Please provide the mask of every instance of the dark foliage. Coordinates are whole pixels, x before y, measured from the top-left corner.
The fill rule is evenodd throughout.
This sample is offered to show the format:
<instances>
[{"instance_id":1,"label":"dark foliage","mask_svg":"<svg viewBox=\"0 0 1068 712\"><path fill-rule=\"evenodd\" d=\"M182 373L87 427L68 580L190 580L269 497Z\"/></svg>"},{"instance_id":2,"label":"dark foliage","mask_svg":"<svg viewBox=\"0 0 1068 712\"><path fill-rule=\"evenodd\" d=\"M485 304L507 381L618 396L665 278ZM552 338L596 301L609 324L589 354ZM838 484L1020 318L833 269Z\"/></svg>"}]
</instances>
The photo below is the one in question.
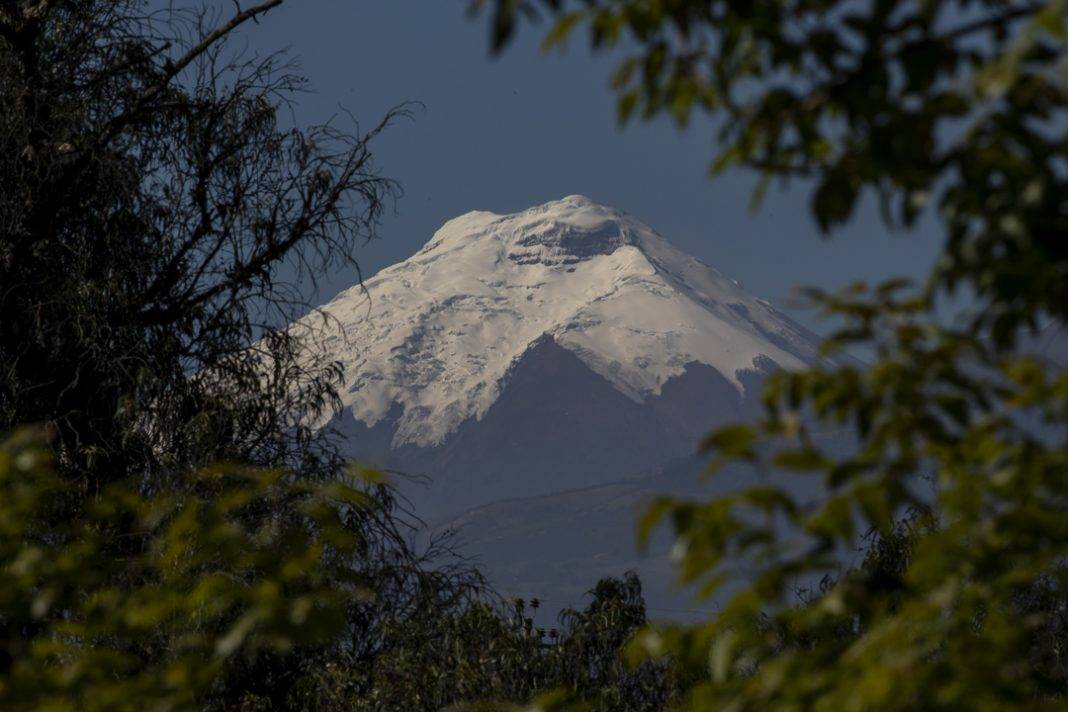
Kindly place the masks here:
<instances>
[{"instance_id":1,"label":"dark foliage","mask_svg":"<svg viewBox=\"0 0 1068 712\"><path fill-rule=\"evenodd\" d=\"M32 422L48 426L56 471L70 494L35 510L28 525L49 544L47 556L60 557L69 527L99 527L109 585L124 597L154 586L171 593L146 564L158 532L138 519L145 510L197 502L229 506L233 497L254 499L225 521L250 535L311 527L312 552L279 573L334 583L344 615L334 629L228 656L221 667L208 660L187 691L205 705L229 708L252 693L282 708L292 685L327 655L343 653L364 660L381 652L381 628L424 611L429 599L443 616L477 595L482 586L478 573L451 558L439 541L418 549L412 544L416 520L401 510L390 489L344 467L328 434L307 425L332 412L340 366L320 359L314 314L296 330L283 327L306 309L300 282L353 257L360 242L373 236L377 220L398 188L375 171L369 141L404 111L393 111L368 133L330 125L288 129L281 115L305 83L280 56L243 55L226 42L235 30L281 4L276 0L216 12L148 4L130 0L0 1L0 430ZM38 614L20 604L0 610L0 639L10 651L56 642L58 620L80 625L101 583L87 570L69 580L70 594ZM193 602L185 625L168 619L157 634L126 638L122 652L141 663L113 671L144 683L143 670L158 670L179 655L192 630L219 636L256 607L213 618L209 596L197 600L210 629L202 631ZM283 470L279 496L257 498L245 491L204 490L203 467L220 460ZM336 547L325 529L307 524L304 489L314 482L359 495L360 506L336 504L353 546ZM118 497L127 509L102 525L98 507ZM187 536L213 539L199 519L188 524ZM224 557L219 575L243 579ZM159 689L161 705L183 704ZM300 586L276 592L287 603ZM42 583L29 580L31 601Z\"/></svg>"},{"instance_id":2,"label":"dark foliage","mask_svg":"<svg viewBox=\"0 0 1068 712\"><path fill-rule=\"evenodd\" d=\"M350 657L335 657L308 680L299 706L321 710L438 710L448 706L500 708L546 694L561 704L584 704L595 710L636 711L663 709L673 697L677 688L665 663L646 662L632 668L625 661L621 650L646 620L640 582L632 573L621 579L603 579L589 592L590 602L584 610L564 610L559 617L559 627L547 630L534 625L539 601L512 600L511 606L478 602L448 616L429 606L422 614L384 628L383 653L370 662Z\"/></svg>"},{"instance_id":3,"label":"dark foliage","mask_svg":"<svg viewBox=\"0 0 1068 712\"><path fill-rule=\"evenodd\" d=\"M33 421L52 425L63 471L92 492L120 473L138 471L148 488L173 487L183 469L222 457L263 464L289 463L307 475L331 473L338 464L327 443L301 425L331 408L338 366L316 360L313 328L301 334L277 329L305 308L296 281L351 258L358 241L369 237L395 185L375 172L368 143L397 113L366 134L355 136L331 126L285 129L278 114L304 84L278 56L242 57L225 43L231 30L280 4L273 0L240 11L229 21L216 21L214 13L167 9L149 13L139 1L4 2L0 8L0 362L0 428Z\"/></svg>"},{"instance_id":4,"label":"dark foliage","mask_svg":"<svg viewBox=\"0 0 1068 712\"><path fill-rule=\"evenodd\" d=\"M925 213L942 227L945 250L919 290L897 279L872 288L860 283L833 295L810 289L815 302L843 326L824 343L828 354L861 344L872 357L867 366L826 363L769 378L759 421L722 429L705 439L714 473L727 461L819 481L827 495L812 507L772 480L711 501L663 499L645 517L643 531L668 520L679 538L682 579L701 583L709 594L736 583L722 609L702 625L669 627L640 636L649 654L672 653L679 664L705 676L686 696L694 709L1061 709L1066 695L1059 654L1068 553L1068 446L1068 373L1025 347L1038 331L1062 332L1068 319L1068 184L1068 6L1064 1L917 0L736 2L722 0L474 0L494 8L493 34L498 49L513 35L522 13L553 18L544 44L553 46L582 31L594 51L616 50L619 121L669 115L682 129L705 117L718 143L712 174L737 166L757 172L756 206L771 182L794 183L811 192L810 216L827 235L848 222L865 196L875 197L887 227L910 229ZM871 569L840 576L841 557L868 528L879 534ZM937 525L922 529L896 559L895 521L910 508L930 510ZM813 426L850 433L857 447L833 453L812 438ZM794 585L827 576L827 587L798 607L792 599ZM942 308L963 292L968 297L951 321Z\"/></svg>"}]
</instances>

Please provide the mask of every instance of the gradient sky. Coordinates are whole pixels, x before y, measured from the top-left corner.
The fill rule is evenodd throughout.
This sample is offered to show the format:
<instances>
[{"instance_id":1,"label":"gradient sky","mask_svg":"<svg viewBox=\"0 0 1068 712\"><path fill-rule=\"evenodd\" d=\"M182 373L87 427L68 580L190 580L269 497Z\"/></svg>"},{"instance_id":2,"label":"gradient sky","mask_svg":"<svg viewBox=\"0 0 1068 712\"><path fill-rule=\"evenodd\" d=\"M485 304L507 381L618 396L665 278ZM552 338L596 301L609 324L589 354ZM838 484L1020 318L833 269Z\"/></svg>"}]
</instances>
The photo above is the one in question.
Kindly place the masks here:
<instances>
[{"instance_id":1,"label":"gradient sky","mask_svg":"<svg viewBox=\"0 0 1068 712\"><path fill-rule=\"evenodd\" d=\"M825 330L812 312L791 307L790 290L798 284L834 289L858 280L875 281L894 276L923 277L936 257L941 237L930 217L913 233L889 233L880 223L872 200L864 204L853 221L830 240L822 239L807 212L808 190L798 183L785 192L770 190L758 214L749 210L753 175L736 169L712 182L706 172L716 147L709 122L698 120L683 134L666 121L616 128L614 98L607 85L612 58L591 56L579 42L563 53L542 54L537 47L541 29L528 27L501 58L489 56L487 18L470 19L466 0L307 0L284 5L246 33L252 49L259 52L287 49L313 84L314 93L299 97L298 122L320 121L346 107L365 125L374 124L389 108L406 101L422 101L413 122L399 123L380 138L375 151L382 173L400 181L406 194L381 228L381 239L363 247L359 258L365 277L416 252L445 220L473 209L511 212L575 193L618 207L643 220L681 248L697 256L817 331ZM356 282L355 271L346 270L321 277L318 290L323 300Z\"/></svg>"}]
</instances>

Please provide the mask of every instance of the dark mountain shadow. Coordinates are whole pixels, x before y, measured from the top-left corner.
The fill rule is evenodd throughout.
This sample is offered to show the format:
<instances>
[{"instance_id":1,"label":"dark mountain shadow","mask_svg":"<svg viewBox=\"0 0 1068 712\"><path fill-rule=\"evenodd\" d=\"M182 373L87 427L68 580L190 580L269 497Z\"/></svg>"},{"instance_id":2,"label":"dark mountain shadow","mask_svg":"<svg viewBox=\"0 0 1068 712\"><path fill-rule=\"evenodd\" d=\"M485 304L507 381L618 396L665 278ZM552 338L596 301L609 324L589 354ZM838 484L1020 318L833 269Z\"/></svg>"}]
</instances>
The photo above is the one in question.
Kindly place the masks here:
<instances>
[{"instance_id":1,"label":"dark mountain shadow","mask_svg":"<svg viewBox=\"0 0 1068 712\"><path fill-rule=\"evenodd\" d=\"M483 504L510 498L533 496L603 484L693 453L700 438L714 427L752 416L756 399L743 397L736 387L716 370L702 363L689 363L682 374L665 382L660 393L640 403L628 397L547 335L535 343L513 366L502 385L501 395L481 418L468 420L436 447L390 446L400 413L398 406L372 428L356 420L346 411L332 424L346 439L351 457L384 467L427 477L429 485L408 487L405 492L421 515L431 521ZM777 366L768 358L738 376L747 394L758 392L763 376Z\"/></svg>"}]
</instances>

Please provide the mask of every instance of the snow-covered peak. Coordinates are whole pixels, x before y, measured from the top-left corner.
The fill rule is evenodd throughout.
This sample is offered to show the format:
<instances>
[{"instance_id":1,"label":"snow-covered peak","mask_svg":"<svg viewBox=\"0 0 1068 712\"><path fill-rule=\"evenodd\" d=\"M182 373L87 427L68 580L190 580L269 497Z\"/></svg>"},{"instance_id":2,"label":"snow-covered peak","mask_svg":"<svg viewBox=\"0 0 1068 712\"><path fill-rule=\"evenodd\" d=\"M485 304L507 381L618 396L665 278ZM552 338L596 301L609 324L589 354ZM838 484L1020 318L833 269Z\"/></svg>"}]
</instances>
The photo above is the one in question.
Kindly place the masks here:
<instances>
[{"instance_id":1,"label":"snow-covered peak","mask_svg":"<svg viewBox=\"0 0 1068 712\"><path fill-rule=\"evenodd\" d=\"M513 214L474 211L447 221L414 256L347 290L323 307L340 327L329 337L334 357L345 365L346 387L342 400L355 418L371 426L401 408L393 444L435 445L468 418L480 418L498 397L512 367L539 338L551 337L632 399L641 402L695 361L712 366L742 390L740 372L774 365L796 369L815 355L815 338L714 269L673 247L649 226L619 210L573 195Z\"/></svg>"},{"instance_id":2,"label":"snow-covered peak","mask_svg":"<svg viewBox=\"0 0 1068 712\"><path fill-rule=\"evenodd\" d=\"M416 257L469 246L473 240L491 239L506 247L506 257L517 264L543 263L551 265L572 264L594 256L610 254L622 246L638 244L640 224L615 209L597 204L585 196L573 195L519 213L504 215L481 211L471 212L447 222L424 247Z\"/></svg>"}]
</instances>

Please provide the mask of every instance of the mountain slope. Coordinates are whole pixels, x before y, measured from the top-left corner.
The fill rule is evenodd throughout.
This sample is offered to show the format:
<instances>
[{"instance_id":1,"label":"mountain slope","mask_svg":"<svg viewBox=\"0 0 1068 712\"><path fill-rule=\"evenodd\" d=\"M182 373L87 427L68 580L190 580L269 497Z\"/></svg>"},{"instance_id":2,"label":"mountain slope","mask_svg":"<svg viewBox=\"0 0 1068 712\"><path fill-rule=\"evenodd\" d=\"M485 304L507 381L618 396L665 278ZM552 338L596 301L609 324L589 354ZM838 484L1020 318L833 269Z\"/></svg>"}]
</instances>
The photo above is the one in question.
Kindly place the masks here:
<instances>
[{"instance_id":1,"label":"mountain slope","mask_svg":"<svg viewBox=\"0 0 1068 712\"><path fill-rule=\"evenodd\" d=\"M753 402L742 398L737 388L710 366L691 362L680 375L667 380L659 393L637 402L615 389L611 382L589 369L577 356L546 336L531 345L501 380L499 397L480 418L468 418L438 446L425 447L409 444L394 446L390 442L400 406L394 406L394 414L370 428L347 412L333 424L345 436L354 457L406 472L426 475L431 481L427 487L412 487L407 493L423 516L433 518L481 503L590 486L656 466L669 459L691 454L698 439L712 427L751 415ZM754 389L762 372L752 371L741 374L743 383Z\"/></svg>"}]
</instances>

